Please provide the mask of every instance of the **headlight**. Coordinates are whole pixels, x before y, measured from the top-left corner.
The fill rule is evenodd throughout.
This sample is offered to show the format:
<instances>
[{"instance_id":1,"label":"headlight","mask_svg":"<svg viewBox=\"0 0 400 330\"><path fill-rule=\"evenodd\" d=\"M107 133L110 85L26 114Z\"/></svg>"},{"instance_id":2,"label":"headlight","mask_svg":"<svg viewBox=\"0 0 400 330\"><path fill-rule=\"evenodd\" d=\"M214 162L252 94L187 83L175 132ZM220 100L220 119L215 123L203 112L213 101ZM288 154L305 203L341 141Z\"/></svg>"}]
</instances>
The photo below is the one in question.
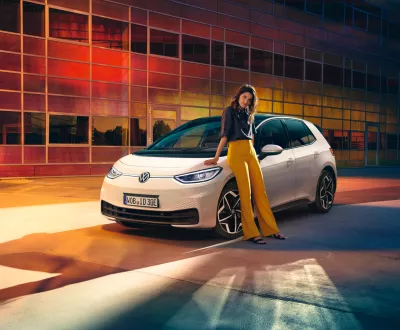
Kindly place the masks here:
<instances>
[{"instance_id":1,"label":"headlight","mask_svg":"<svg viewBox=\"0 0 400 330\"><path fill-rule=\"evenodd\" d=\"M180 175L174 176L175 177L173 178L182 183L196 183L205 182L211 180L217 176L222 170L221 166L215 168L207 169Z\"/></svg>"},{"instance_id":2,"label":"headlight","mask_svg":"<svg viewBox=\"0 0 400 330\"><path fill-rule=\"evenodd\" d=\"M122 173L114 168L113 166L109 172L108 171L107 178L114 179L122 175Z\"/></svg>"}]
</instances>

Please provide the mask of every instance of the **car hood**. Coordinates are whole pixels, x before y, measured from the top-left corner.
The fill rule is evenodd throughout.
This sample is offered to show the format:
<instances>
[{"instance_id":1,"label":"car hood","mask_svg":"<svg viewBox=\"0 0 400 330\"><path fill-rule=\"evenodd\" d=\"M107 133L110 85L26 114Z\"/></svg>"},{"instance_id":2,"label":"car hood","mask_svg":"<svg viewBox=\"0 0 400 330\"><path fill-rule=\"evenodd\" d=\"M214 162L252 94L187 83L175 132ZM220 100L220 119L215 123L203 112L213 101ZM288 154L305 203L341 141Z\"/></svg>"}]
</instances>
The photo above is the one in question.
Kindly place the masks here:
<instances>
[{"instance_id":1,"label":"car hood","mask_svg":"<svg viewBox=\"0 0 400 330\"><path fill-rule=\"evenodd\" d=\"M186 158L170 157L172 158L164 157L150 157L133 155L131 154L120 159L115 165L118 170L125 174L139 175L144 172L150 172L151 175L176 175L209 168L213 167L215 166L208 166L204 165L204 160L208 158ZM221 157L217 166L227 167L225 157Z\"/></svg>"}]
</instances>

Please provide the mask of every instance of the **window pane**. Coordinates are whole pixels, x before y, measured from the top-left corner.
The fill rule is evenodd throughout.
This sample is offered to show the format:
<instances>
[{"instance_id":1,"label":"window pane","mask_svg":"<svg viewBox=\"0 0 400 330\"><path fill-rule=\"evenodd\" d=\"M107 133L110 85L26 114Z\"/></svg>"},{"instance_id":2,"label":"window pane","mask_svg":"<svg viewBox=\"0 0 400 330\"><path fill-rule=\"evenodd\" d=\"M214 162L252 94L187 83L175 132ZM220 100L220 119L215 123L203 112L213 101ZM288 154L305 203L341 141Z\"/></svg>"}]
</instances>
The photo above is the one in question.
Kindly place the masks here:
<instances>
[{"instance_id":1,"label":"window pane","mask_svg":"<svg viewBox=\"0 0 400 330\"><path fill-rule=\"evenodd\" d=\"M146 146L147 134L147 120L144 118L131 118L130 121L130 142L131 146Z\"/></svg>"},{"instance_id":2,"label":"window pane","mask_svg":"<svg viewBox=\"0 0 400 330\"><path fill-rule=\"evenodd\" d=\"M171 33L163 31L151 29L150 32L150 53L152 54L173 57L178 57L179 38L178 34Z\"/></svg>"},{"instance_id":3,"label":"window pane","mask_svg":"<svg viewBox=\"0 0 400 330\"><path fill-rule=\"evenodd\" d=\"M220 66L224 66L224 43L217 41L212 40L212 55L211 64L213 65Z\"/></svg>"},{"instance_id":4,"label":"window pane","mask_svg":"<svg viewBox=\"0 0 400 330\"><path fill-rule=\"evenodd\" d=\"M24 110L26 110L45 111L45 95L39 94L30 94L24 93Z\"/></svg>"},{"instance_id":5,"label":"window pane","mask_svg":"<svg viewBox=\"0 0 400 330\"><path fill-rule=\"evenodd\" d=\"M397 150L397 135L395 134L387 134L387 149L390 150Z\"/></svg>"},{"instance_id":6,"label":"window pane","mask_svg":"<svg viewBox=\"0 0 400 330\"><path fill-rule=\"evenodd\" d=\"M25 34L44 37L45 22L44 11L45 7L46 6L27 2L23 2L23 26L24 28L23 33Z\"/></svg>"},{"instance_id":7,"label":"window pane","mask_svg":"<svg viewBox=\"0 0 400 330\"><path fill-rule=\"evenodd\" d=\"M24 68L24 72L28 73L45 74L45 58L39 57L34 56L24 55L24 65L23 63Z\"/></svg>"},{"instance_id":8,"label":"window pane","mask_svg":"<svg viewBox=\"0 0 400 330\"><path fill-rule=\"evenodd\" d=\"M279 76L283 76L283 71L284 65L283 67L284 61L284 56L279 54L274 54L274 75Z\"/></svg>"},{"instance_id":9,"label":"window pane","mask_svg":"<svg viewBox=\"0 0 400 330\"><path fill-rule=\"evenodd\" d=\"M398 80L393 78L389 78L388 81L388 94L397 95L398 93L399 84Z\"/></svg>"},{"instance_id":10,"label":"window pane","mask_svg":"<svg viewBox=\"0 0 400 330\"><path fill-rule=\"evenodd\" d=\"M367 81L367 90L369 91L378 92L379 94L380 90L380 78L378 75L368 74Z\"/></svg>"},{"instance_id":11,"label":"window pane","mask_svg":"<svg viewBox=\"0 0 400 330\"><path fill-rule=\"evenodd\" d=\"M93 117L93 123L92 130L93 128L92 144L97 146L101 145L108 146L128 146L128 118L106 117Z\"/></svg>"},{"instance_id":12,"label":"window pane","mask_svg":"<svg viewBox=\"0 0 400 330\"><path fill-rule=\"evenodd\" d=\"M19 33L19 30L20 4L20 0L2 0L0 3L0 30Z\"/></svg>"},{"instance_id":13,"label":"window pane","mask_svg":"<svg viewBox=\"0 0 400 330\"><path fill-rule=\"evenodd\" d=\"M258 153L265 145L269 144L273 144L278 145L284 149L289 147L289 142L286 135L282 125L281 120L273 120L264 124L258 129L257 134L259 137L257 141L256 149Z\"/></svg>"},{"instance_id":14,"label":"window pane","mask_svg":"<svg viewBox=\"0 0 400 330\"><path fill-rule=\"evenodd\" d=\"M310 12L318 15L322 15L323 1L321 0L306 0L306 10Z\"/></svg>"},{"instance_id":15,"label":"window pane","mask_svg":"<svg viewBox=\"0 0 400 330\"><path fill-rule=\"evenodd\" d=\"M48 77L48 93L67 95L84 96L90 96L90 85L88 81L78 80L66 79L62 78Z\"/></svg>"},{"instance_id":16,"label":"window pane","mask_svg":"<svg viewBox=\"0 0 400 330\"><path fill-rule=\"evenodd\" d=\"M289 133L292 147L297 147L305 145L309 143L308 136L305 125L301 121L297 120L291 120L285 119L285 122L287 126Z\"/></svg>"},{"instance_id":17,"label":"window pane","mask_svg":"<svg viewBox=\"0 0 400 330\"><path fill-rule=\"evenodd\" d=\"M89 64L83 63L73 62L61 60L48 59L48 76L55 76L72 78L85 79L89 80L90 76L90 69Z\"/></svg>"},{"instance_id":18,"label":"window pane","mask_svg":"<svg viewBox=\"0 0 400 330\"><path fill-rule=\"evenodd\" d=\"M305 75L305 79L308 80L314 81L321 82L322 78L322 66L320 63L310 62L306 61L305 66L305 71L306 69Z\"/></svg>"},{"instance_id":19,"label":"window pane","mask_svg":"<svg viewBox=\"0 0 400 330\"><path fill-rule=\"evenodd\" d=\"M0 89L21 91L21 74L5 72L0 72Z\"/></svg>"},{"instance_id":20,"label":"window pane","mask_svg":"<svg viewBox=\"0 0 400 330\"><path fill-rule=\"evenodd\" d=\"M25 137L24 144L27 145L43 145L47 142L45 140L46 134L46 113L40 113L24 112L24 133Z\"/></svg>"},{"instance_id":21,"label":"window pane","mask_svg":"<svg viewBox=\"0 0 400 330\"><path fill-rule=\"evenodd\" d=\"M51 4L72 9L75 9L81 11L89 12L89 1L91 0L47 0L48 4Z\"/></svg>"},{"instance_id":22,"label":"window pane","mask_svg":"<svg viewBox=\"0 0 400 330\"><path fill-rule=\"evenodd\" d=\"M0 70L15 71L20 71L21 69L21 56L18 54L13 54L0 52Z\"/></svg>"},{"instance_id":23,"label":"window pane","mask_svg":"<svg viewBox=\"0 0 400 330\"><path fill-rule=\"evenodd\" d=\"M88 117L84 116L77 116L55 115L50 115L49 130L50 131L49 138L49 143L76 144L88 144L88 125L89 121Z\"/></svg>"},{"instance_id":24,"label":"window pane","mask_svg":"<svg viewBox=\"0 0 400 330\"><path fill-rule=\"evenodd\" d=\"M368 31L372 33L379 34L381 33L381 21L380 17L374 17L376 16L369 15L368 20Z\"/></svg>"},{"instance_id":25,"label":"window pane","mask_svg":"<svg viewBox=\"0 0 400 330\"><path fill-rule=\"evenodd\" d=\"M24 74L24 86L23 86L25 91L43 93L45 92L45 88L46 82L45 76L30 75Z\"/></svg>"},{"instance_id":26,"label":"window pane","mask_svg":"<svg viewBox=\"0 0 400 330\"><path fill-rule=\"evenodd\" d=\"M286 0L285 2L287 6L295 8L303 11L304 10L305 0Z\"/></svg>"},{"instance_id":27,"label":"window pane","mask_svg":"<svg viewBox=\"0 0 400 330\"><path fill-rule=\"evenodd\" d=\"M342 148L342 142L344 138L343 136L343 132L340 130L324 129L323 132L325 137L327 141L334 150L341 150Z\"/></svg>"},{"instance_id":28,"label":"window pane","mask_svg":"<svg viewBox=\"0 0 400 330\"><path fill-rule=\"evenodd\" d=\"M195 37L187 35L182 35L182 59L188 61L200 63L209 64L210 62L210 55L209 48L210 40L202 38Z\"/></svg>"},{"instance_id":29,"label":"window pane","mask_svg":"<svg viewBox=\"0 0 400 330\"><path fill-rule=\"evenodd\" d=\"M13 144L21 144L21 113L19 112L0 111L0 144L6 145Z\"/></svg>"},{"instance_id":30,"label":"window pane","mask_svg":"<svg viewBox=\"0 0 400 330\"><path fill-rule=\"evenodd\" d=\"M244 69L248 69L249 67L249 52L248 48L240 47L232 45L227 44L226 47L226 66Z\"/></svg>"},{"instance_id":31,"label":"window pane","mask_svg":"<svg viewBox=\"0 0 400 330\"><path fill-rule=\"evenodd\" d=\"M109 48L129 50L129 36L129 27L128 23L119 21L100 17L94 16L92 18L92 41L93 45Z\"/></svg>"},{"instance_id":32,"label":"window pane","mask_svg":"<svg viewBox=\"0 0 400 330\"><path fill-rule=\"evenodd\" d=\"M285 77L293 78L298 79L303 79L304 63L303 59L296 58L287 56L285 56Z\"/></svg>"},{"instance_id":33,"label":"window pane","mask_svg":"<svg viewBox=\"0 0 400 330\"><path fill-rule=\"evenodd\" d=\"M269 52L263 51L261 50L251 49L251 71L256 72L268 74L272 74L272 72L273 54Z\"/></svg>"},{"instance_id":34,"label":"window pane","mask_svg":"<svg viewBox=\"0 0 400 330\"><path fill-rule=\"evenodd\" d=\"M354 150L364 150L365 139L364 132L351 132L351 149Z\"/></svg>"},{"instance_id":35,"label":"window pane","mask_svg":"<svg viewBox=\"0 0 400 330\"><path fill-rule=\"evenodd\" d=\"M354 10L354 26L355 26L361 29L366 30L367 26L367 15L364 13L357 10Z\"/></svg>"},{"instance_id":36,"label":"window pane","mask_svg":"<svg viewBox=\"0 0 400 330\"><path fill-rule=\"evenodd\" d=\"M48 57L52 57L61 59L65 59L77 61L90 62L90 56L89 47L85 45L79 45L67 42L50 40L48 42Z\"/></svg>"},{"instance_id":37,"label":"window pane","mask_svg":"<svg viewBox=\"0 0 400 330\"><path fill-rule=\"evenodd\" d=\"M365 73L357 72L358 71L353 71L353 88L361 89L365 89L366 87L366 78Z\"/></svg>"},{"instance_id":38,"label":"window pane","mask_svg":"<svg viewBox=\"0 0 400 330\"><path fill-rule=\"evenodd\" d=\"M49 33L50 37L65 39L81 42L88 43L88 16L50 8L49 11Z\"/></svg>"},{"instance_id":39,"label":"window pane","mask_svg":"<svg viewBox=\"0 0 400 330\"><path fill-rule=\"evenodd\" d=\"M326 18L339 22L343 22L344 20L344 9L343 4L340 3L333 0L325 0L324 9L324 14Z\"/></svg>"},{"instance_id":40,"label":"window pane","mask_svg":"<svg viewBox=\"0 0 400 330\"><path fill-rule=\"evenodd\" d=\"M324 64L323 83L328 84L339 86L342 86L343 69L339 67Z\"/></svg>"},{"instance_id":41,"label":"window pane","mask_svg":"<svg viewBox=\"0 0 400 330\"><path fill-rule=\"evenodd\" d=\"M350 69L344 69L344 87L346 87L351 88L352 86L352 73Z\"/></svg>"},{"instance_id":42,"label":"window pane","mask_svg":"<svg viewBox=\"0 0 400 330\"><path fill-rule=\"evenodd\" d=\"M134 52L146 54L147 52L147 27L134 24L131 24L131 51Z\"/></svg>"},{"instance_id":43,"label":"window pane","mask_svg":"<svg viewBox=\"0 0 400 330\"><path fill-rule=\"evenodd\" d=\"M73 114L71 113L78 114L90 114L90 101L88 98L68 97L64 96L60 96L48 95L48 112L68 113ZM93 107L93 102L92 105Z\"/></svg>"}]
</instances>

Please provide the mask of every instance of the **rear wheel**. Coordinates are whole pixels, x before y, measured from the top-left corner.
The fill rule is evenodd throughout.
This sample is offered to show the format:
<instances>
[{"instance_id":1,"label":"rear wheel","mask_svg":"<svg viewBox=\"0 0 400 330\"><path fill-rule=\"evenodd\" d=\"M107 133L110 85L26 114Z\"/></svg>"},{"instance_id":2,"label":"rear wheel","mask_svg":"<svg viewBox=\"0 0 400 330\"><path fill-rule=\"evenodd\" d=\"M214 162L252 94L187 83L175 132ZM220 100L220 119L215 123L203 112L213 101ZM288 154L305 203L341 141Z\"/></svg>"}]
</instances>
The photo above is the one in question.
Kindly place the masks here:
<instances>
[{"instance_id":1,"label":"rear wheel","mask_svg":"<svg viewBox=\"0 0 400 330\"><path fill-rule=\"evenodd\" d=\"M239 192L237 186L235 182L231 182L226 185L223 189L220 195L218 202L216 218L216 225L213 230L215 234L221 237L228 239L234 239L239 237L243 235L242 225L241 220L241 216L240 201Z\"/></svg>"},{"instance_id":2,"label":"rear wheel","mask_svg":"<svg viewBox=\"0 0 400 330\"><path fill-rule=\"evenodd\" d=\"M336 183L334 177L332 173L324 169L319 177L316 194L316 198L315 203L311 204L312 208L319 212L324 213L329 212L333 205L336 188Z\"/></svg>"}]
</instances>

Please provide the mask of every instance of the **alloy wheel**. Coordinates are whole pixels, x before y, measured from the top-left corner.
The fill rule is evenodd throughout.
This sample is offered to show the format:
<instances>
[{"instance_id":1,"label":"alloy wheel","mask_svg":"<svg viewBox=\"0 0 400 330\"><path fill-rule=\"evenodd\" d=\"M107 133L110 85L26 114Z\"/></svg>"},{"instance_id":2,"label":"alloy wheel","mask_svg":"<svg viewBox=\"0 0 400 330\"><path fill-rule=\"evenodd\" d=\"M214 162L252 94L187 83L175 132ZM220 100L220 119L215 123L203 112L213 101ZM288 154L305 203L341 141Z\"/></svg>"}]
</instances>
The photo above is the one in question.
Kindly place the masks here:
<instances>
[{"instance_id":1,"label":"alloy wheel","mask_svg":"<svg viewBox=\"0 0 400 330\"><path fill-rule=\"evenodd\" d=\"M323 209L327 210L332 206L334 197L334 181L332 177L327 175L325 176L324 176L321 182L320 189L319 193L320 203Z\"/></svg>"},{"instance_id":2,"label":"alloy wheel","mask_svg":"<svg viewBox=\"0 0 400 330\"><path fill-rule=\"evenodd\" d=\"M238 190L230 190L223 195L220 200L218 204L217 219L221 227L226 233L231 234L236 234L242 231L241 215L240 204L240 199Z\"/></svg>"}]
</instances>

